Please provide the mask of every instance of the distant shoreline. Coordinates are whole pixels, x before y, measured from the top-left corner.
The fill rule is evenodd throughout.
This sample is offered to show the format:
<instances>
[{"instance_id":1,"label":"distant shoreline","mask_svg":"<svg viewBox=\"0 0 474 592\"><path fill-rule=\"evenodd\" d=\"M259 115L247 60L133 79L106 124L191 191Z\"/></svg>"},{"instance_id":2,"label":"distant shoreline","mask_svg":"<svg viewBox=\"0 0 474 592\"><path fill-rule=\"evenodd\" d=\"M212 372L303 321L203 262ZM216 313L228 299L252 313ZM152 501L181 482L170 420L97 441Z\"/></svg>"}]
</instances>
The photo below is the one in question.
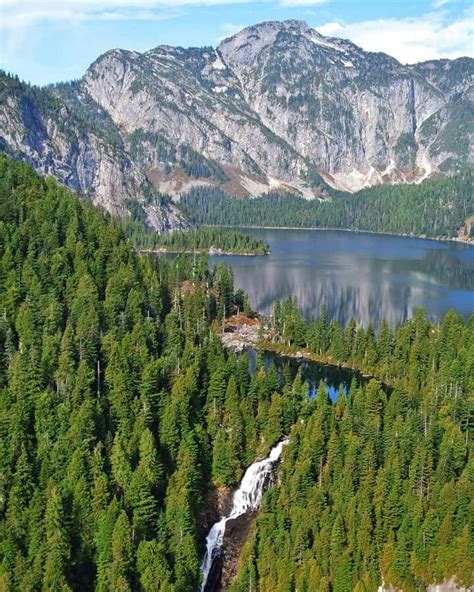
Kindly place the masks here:
<instances>
[{"instance_id":1,"label":"distant shoreline","mask_svg":"<svg viewBox=\"0 0 474 592\"><path fill-rule=\"evenodd\" d=\"M439 242L452 242L470 246L474 246L474 239L469 238L465 240L459 238L431 237L425 235L407 234L366 230L344 228L326 227L302 227L298 226L242 225L231 225L207 224L201 226L210 228L215 227L225 228L248 229L288 230L315 231L338 231L361 234L370 234L392 236L404 238L413 238L425 240L429 240Z\"/></svg>"},{"instance_id":2,"label":"distant shoreline","mask_svg":"<svg viewBox=\"0 0 474 592\"><path fill-rule=\"evenodd\" d=\"M228 251L213 247L207 248L182 248L170 247L170 248L162 246L154 249L139 249L140 252L163 254L204 254L222 256L241 256L256 257L268 255L270 252L269 250L262 253L258 253L242 251Z\"/></svg>"}]
</instances>

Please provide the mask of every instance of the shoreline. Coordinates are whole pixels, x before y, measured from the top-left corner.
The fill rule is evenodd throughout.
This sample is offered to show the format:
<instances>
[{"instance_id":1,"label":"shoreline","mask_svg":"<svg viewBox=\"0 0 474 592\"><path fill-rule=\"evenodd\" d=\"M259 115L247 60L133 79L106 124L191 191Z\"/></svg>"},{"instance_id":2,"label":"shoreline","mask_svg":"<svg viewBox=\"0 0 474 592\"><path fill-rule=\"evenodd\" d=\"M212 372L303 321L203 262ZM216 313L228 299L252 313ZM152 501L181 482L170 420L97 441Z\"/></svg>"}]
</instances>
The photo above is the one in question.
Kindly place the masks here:
<instances>
[{"instance_id":1,"label":"shoreline","mask_svg":"<svg viewBox=\"0 0 474 592\"><path fill-rule=\"evenodd\" d=\"M413 238L421 240L429 240L439 242L450 242L470 246L474 246L474 239L469 238L465 240L458 238L432 237L424 235L418 235L414 234L387 232L346 228L328 227L313 227L291 226L254 225L229 225L207 224L200 226L212 228L227 228L246 229L279 230L323 231L338 231L361 234L370 234L391 236L403 238Z\"/></svg>"},{"instance_id":2,"label":"shoreline","mask_svg":"<svg viewBox=\"0 0 474 592\"><path fill-rule=\"evenodd\" d=\"M190 248L182 248L184 249L174 248L160 247L153 249L139 249L139 252L144 253L169 254L204 254L222 256L238 256L259 257L268 255L271 251L269 250L263 253L244 252L234 251L227 251L217 248L212 247L208 248L198 248L194 249Z\"/></svg>"},{"instance_id":3,"label":"shoreline","mask_svg":"<svg viewBox=\"0 0 474 592\"><path fill-rule=\"evenodd\" d=\"M272 355L283 360L294 360L297 362L309 362L322 367L331 368L337 371L345 371L349 372L353 375L358 375L362 380L369 381L373 379L378 381L386 391L392 391L395 385L391 382L380 378L373 370L369 369L358 368L348 361L343 361L339 362L334 360L329 356L321 356L312 352L308 349L304 347L299 347L271 341L267 338L259 336L260 326L250 324L243 322L236 331L226 331L220 334L220 340L224 348L229 351L236 353L250 350Z\"/></svg>"},{"instance_id":4,"label":"shoreline","mask_svg":"<svg viewBox=\"0 0 474 592\"><path fill-rule=\"evenodd\" d=\"M310 362L323 367L348 371L366 381L373 379L377 380L388 392L394 388L394 384L379 377L373 369L356 367L349 361L335 361L328 355L318 355L304 347L300 347L270 340L271 335L268 331L263 336L260 332L262 328L261 320L263 316L257 314L260 320L259 324L244 322L237 325L227 325L228 330L220 334L220 340L224 348L229 351L237 353L249 350L270 354L282 359L293 359L299 362Z\"/></svg>"},{"instance_id":5,"label":"shoreline","mask_svg":"<svg viewBox=\"0 0 474 592\"><path fill-rule=\"evenodd\" d=\"M357 374L366 381L375 380L381 384L384 389L389 390L393 390L394 384L384 381L372 372L366 372L346 362L336 362L322 356L318 356L305 348L297 348L297 351L294 351L295 348L285 351L286 347L281 344L276 344L266 341L257 343L255 347L256 351L274 355L279 358L286 359L293 359L297 361L304 362L304 361L313 363L323 367L328 367L337 370L344 370L353 374Z\"/></svg>"}]
</instances>

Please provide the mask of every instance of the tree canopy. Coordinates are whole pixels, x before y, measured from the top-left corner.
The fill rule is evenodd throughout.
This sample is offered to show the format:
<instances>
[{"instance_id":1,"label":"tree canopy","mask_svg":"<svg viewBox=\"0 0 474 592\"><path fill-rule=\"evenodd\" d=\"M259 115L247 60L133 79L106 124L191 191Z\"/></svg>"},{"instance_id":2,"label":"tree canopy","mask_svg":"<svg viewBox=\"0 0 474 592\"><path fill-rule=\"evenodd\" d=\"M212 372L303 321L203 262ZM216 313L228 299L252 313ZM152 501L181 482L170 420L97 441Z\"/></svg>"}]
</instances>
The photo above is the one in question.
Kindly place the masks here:
<instances>
[{"instance_id":1,"label":"tree canopy","mask_svg":"<svg viewBox=\"0 0 474 592\"><path fill-rule=\"evenodd\" d=\"M299 376L259 362L255 373L249 373L249 356L224 352L218 334L223 316L233 313L244 296L234 289L232 271L221 263L210 273L205 256L177 256L173 260L138 254L118 222L48 178L41 178L28 166L0 156L0 590L68 590L188 592L198 590L205 535L201 520L208 489L237 483L246 467L286 434L290 434L278 484L268 492L241 559L233 590L371 590L381 582L410 591L453 576L467 584L472 564L472 451L469 436L474 364L474 325L452 312L436 327L421 312L395 330L384 323L379 331L335 324L324 313L308 325L299 315L296 301L275 305L275 346L304 347L326 358L350 364L381 379L354 385L332 405L322 384L314 398Z\"/></svg>"},{"instance_id":2,"label":"tree canopy","mask_svg":"<svg viewBox=\"0 0 474 592\"><path fill-rule=\"evenodd\" d=\"M205 224L239 226L264 226L310 228L333 228L401 234L424 235L437 238L457 237L457 229L465 225L467 219L474 214L474 196L471 171L466 171L453 177L426 181L417 185L378 186L360 191L352 195L334 191L330 199L321 202L317 200L310 201L294 195L272 192L253 199L235 199L216 188L196 187L188 194L181 197L181 206L186 216L196 224Z\"/></svg>"}]
</instances>

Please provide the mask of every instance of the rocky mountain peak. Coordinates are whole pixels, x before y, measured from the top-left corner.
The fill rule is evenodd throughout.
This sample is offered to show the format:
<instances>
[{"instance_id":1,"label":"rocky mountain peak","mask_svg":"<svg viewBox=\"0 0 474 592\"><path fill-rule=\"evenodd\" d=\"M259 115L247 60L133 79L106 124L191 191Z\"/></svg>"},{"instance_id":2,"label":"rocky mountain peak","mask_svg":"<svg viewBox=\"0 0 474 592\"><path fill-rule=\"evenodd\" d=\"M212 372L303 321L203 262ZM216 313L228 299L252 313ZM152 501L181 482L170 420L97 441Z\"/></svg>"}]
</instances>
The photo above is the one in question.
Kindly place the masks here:
<instances>
[{"instance_id":1,"label":"rocky mountain peak","mask_svg":"<svg viewBox=\"0 0 474 592\"><path fill-rule=\"evenodd\" d=\"M197 186L217 186L236 196L257 195L270 190L292 191L309 199L328 197L331 187L351 191L380 183L419 182L433 175L451 174L474 163L474 129L473 118L474 72L473 59L437 60L406 67L386 54L367 52L347 40L323 36L302 20L264 22L246 28L225 40L215 49L159 46L144 53L114 49L97 58L80 81L55 87L40 95L6 80L0 108L0 145L12 153L23 155L41 171L52 173L71 186L91 195L113 212L130 212L130 202L140 202L147 220L158 228L163 208L156 191L177 197Z\"/></svg>"},{"instance_id":2,"label":"rocky mountain peak","mask_svg":"<svg viewBox=\"0 0 474 592\"><path fill-rule=\"evenodd\" d=\"M225 56L237 55L240 61L250 64L253 59L264 50L274 45L275 42L281 33L285 33L294 37L298 37L302 39L306 37L322 38L322 36L308 25L305 21L292 19L283 21L267 21L246 28L221 42L219 46L219 51Z\"/></svg>"}]
</instances>

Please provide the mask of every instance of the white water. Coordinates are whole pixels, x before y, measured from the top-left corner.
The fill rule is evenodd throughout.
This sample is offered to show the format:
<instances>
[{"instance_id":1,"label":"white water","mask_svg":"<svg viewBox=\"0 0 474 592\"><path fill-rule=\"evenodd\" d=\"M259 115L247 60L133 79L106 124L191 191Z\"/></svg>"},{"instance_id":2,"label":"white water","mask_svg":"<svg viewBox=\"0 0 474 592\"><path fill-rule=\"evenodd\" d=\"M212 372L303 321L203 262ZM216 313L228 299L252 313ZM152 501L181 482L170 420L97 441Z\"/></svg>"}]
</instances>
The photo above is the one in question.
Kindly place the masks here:
<instances>
[{"instance_id":1,"label":"white water","mask_svg":"<svg viewBox=\"0 0 474 592\"><path fill-rule=\"evenodd\" d=\"M201 565L201 570L203 574L203 582L201 586L201 592L205 592L204 591L212 564L215 558L219 553L222 544L225 531L226 522L231 519L234 519L243 514L250 509L254 510L259 507L263 494L263 490L269 476L272 472L274 464L279 459L283 446L288 440L283 440L272 448L268 457L260 461L253 463L246 471L241 481L239 488L234 492L232 507L228 516L224 517L213 525L206 539L206 553Z\"/></svg>"}]
</instances>

